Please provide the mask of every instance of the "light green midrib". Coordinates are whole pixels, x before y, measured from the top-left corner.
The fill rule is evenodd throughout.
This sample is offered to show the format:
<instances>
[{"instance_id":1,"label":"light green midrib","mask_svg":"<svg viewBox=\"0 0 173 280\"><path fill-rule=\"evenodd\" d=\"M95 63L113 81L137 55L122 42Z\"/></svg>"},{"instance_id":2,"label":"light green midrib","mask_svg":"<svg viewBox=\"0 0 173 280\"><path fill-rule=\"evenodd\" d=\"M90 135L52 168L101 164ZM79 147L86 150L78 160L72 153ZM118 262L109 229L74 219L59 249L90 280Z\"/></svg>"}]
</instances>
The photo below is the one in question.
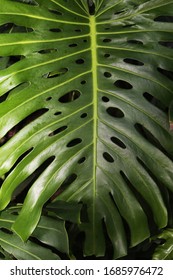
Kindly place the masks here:
<instances>
[{"instance_id":1,"label":"light green midrib","mask_svg":"<svg viewBox=\"0 0 173 280\"><path fill-rule=\"evenodd\" d=\"M98 114L98 110L97 91L97 48L96 29L96 25L95 18L94 16L90 16L90 28L91 44L91 48L92 68L93 88L93 198L95 201L96 195L96 183L97 155L97 128ZM95 218L95 206L93 206L93 236L95 236L94 232ZM93 248L94 250L96 242L93 239ZM92 204L95 205L95 202Z\"/></svg>"}]
</instances>

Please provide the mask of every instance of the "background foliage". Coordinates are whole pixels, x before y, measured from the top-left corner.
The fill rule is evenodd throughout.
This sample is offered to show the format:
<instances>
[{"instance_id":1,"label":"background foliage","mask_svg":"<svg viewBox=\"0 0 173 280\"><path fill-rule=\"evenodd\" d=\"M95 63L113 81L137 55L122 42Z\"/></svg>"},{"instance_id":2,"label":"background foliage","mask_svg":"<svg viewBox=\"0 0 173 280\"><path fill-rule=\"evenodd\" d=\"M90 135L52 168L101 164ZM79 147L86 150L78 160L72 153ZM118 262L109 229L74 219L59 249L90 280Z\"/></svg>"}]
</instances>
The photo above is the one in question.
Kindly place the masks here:
<instances>
[{"instance_id":1,"label":"background foliage","mask_svg":"<svg viewBox=\"0 0 173 280\"><path fill-rule=\"evenodd\" d=\"M172 112L173 72L172 61L173 1L155 0L150 1L112 0L79 1L57 0L0 0L0 174L1 178L0 199L0 241L2 258L34 259L45 258L52 259L91 256L110 258L120 258L125 257L140 258L139 252L150 252L146 258L152 257L153 251L157 248L153 258L172 258L172 222L173 160Z\"/></svg>"}]
</instances>

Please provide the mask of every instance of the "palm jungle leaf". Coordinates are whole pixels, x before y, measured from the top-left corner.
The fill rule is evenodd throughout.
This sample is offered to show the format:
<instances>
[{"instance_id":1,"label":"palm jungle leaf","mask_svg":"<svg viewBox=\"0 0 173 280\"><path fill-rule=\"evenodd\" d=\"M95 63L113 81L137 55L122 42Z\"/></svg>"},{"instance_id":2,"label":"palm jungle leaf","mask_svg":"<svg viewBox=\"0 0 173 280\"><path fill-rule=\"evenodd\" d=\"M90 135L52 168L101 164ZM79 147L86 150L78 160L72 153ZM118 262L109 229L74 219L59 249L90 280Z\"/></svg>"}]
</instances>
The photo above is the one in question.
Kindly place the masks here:
<instances>
[{"instance_id":1,"label":"palm jungle leaf","mask_svg":"<svg viewBox=\"0 0 173 280\"><path fill-rule=\"evenodd\" d=\"M61 201L82 203L87 212L86 218L82 221L80 229L85 232L85 243L84 254L102 256L105 252L105 240L108 235L114 249L114 259L126 255L129 246L135 246L150 236L151 222L159 229L165 227L168 222L168 212L163 193L173 192L173 156L172 133L169 129L168 108L173 98L173 69L172 65L173 55L173 41L172 37L173 25L173 0L132 0L98 0L92 1L70 0L0 0L0 144L0 173L2 184L0 191L0 209L2 210L24 190L27 192L22 209L12 228L23 240L27 240L38 224L43 207L48 200L56 197L56 201Z\"/></svg>"}]
</instances>

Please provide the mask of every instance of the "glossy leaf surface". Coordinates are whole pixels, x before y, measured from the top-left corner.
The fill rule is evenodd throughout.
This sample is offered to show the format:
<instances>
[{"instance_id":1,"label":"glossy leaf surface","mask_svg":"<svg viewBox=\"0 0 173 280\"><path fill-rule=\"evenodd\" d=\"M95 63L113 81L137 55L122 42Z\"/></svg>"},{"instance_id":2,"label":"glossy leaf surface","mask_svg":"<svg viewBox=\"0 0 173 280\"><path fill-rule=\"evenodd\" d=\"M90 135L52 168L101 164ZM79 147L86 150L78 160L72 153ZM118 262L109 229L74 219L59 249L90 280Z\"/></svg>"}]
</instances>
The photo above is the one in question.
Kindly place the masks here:
<instances>
[{"instance_id":1,"label":"glossy leaf surface","mask_svg":"<svg viewBox=\"0 0 173 280\"><path fill-rule=\"evenodd\" d=\"M56 200L63 200L69 202L83 203L87 210L87 219L80 225L85 234L85 255L105 255L105 236L108 235L114 249L114 259L126 255L128 246L135 246L150 236L150 218L158 229L167 226L168 216L162 193L166 189L172 192L173 168L172 158L173 150L173 138L169 127L168 108L173 98L172 67L173 54L172 49L172 35L173 27L172 18L173 0L133 1L127 0L115 1L94 0L95 8L89 14L88 1L50 0L22 1L0 0L0 57L0 143L0 176L2 176L2 185L0 191L0 207L2 211L14 199L23 188L29 188L20 214L13 226L13 230L25 240L32 234L40 218L42 208L49 199L56 194ZM130 240L126 239L130 232Z\"/></svg>"}]
</instances>

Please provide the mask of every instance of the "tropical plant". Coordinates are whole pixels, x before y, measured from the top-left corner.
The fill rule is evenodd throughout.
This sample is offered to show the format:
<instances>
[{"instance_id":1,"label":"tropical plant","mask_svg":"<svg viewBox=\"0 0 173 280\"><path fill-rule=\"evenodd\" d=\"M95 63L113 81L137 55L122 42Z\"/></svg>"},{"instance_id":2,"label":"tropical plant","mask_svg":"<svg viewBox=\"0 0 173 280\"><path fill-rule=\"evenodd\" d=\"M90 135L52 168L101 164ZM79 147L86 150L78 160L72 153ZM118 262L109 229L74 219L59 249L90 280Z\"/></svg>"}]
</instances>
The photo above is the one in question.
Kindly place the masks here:
<instances>
[{"instance_id":1,"label":"tropical plant","mask_svg":"<svg viewBox=\"0 0 173 280\"><path fill-rule=\"evenodd\" d=\"M1 253L6 259L10 256L21 259L29 259L37 250L36 257L58 258L59 252L76 257L72 249L74 245L70 233L76 239L79 233L80 239L79 250L83 250L85 256L121 258L129 253L130 248L136 248L167 227L172 228L173 209L171 205L173 188L173 137L172 132L173 66L173 41L172 37L173 27L173 0L97 0L93 1L79 0L0 0L0 159L0 174L1 178L0 199L0 237ZM31 253L20 253L26 250Z\"/></svg>"}]
</instances>

